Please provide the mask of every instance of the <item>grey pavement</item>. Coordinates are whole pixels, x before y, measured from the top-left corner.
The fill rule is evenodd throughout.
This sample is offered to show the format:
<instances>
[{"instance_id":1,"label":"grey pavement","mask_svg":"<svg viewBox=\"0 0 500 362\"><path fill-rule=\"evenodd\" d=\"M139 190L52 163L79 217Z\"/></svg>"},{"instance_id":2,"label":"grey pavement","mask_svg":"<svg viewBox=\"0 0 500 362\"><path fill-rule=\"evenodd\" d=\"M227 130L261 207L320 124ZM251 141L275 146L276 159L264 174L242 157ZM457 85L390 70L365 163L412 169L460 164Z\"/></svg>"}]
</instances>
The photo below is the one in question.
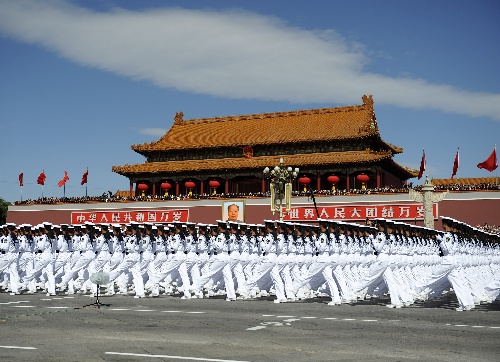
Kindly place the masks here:
<instances>
[{"instance_id":1,"label":"grey pavement","mask_svg":"<svg viewBox=\"0 0 500 362\"><path fill-rule=\"evenodd\" d=\"M91 305L96 299L83 295L47 297L43 294L11 296L0 292L0 361L274 361L500 361L500 302L480 306L470 312L455 312L456 303L454 296L401 309L389 309L384 306L388 299L369 300L350 305L328 306L325 298L279 304L272 303L272 297L228 302L222 297L203 299L180 300L179 296L161 296L157 298L135 299L131 296L100 297L100 302L111 304L100 308Z\"/></svg>"}]
</instances>

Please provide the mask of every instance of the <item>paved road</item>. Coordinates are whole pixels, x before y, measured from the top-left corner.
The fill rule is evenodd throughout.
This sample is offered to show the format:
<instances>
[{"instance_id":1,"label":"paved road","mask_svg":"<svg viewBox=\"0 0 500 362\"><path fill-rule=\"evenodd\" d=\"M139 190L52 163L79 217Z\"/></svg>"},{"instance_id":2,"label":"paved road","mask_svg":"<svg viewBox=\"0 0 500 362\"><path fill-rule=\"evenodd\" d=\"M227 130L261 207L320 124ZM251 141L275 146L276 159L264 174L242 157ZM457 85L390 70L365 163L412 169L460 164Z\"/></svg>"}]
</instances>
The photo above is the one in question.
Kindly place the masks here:
<instances>
[{"instance_id":1,"label":"paved road","mask_svg":"<svg viewBox=\"0 0 500 362\"><path fill-rule=\"evenodd\" d=\"M470 312L456 312L453 297L401 309L388 309L383 306L387 300L371 300L356 304L333 307L326 304L327 299L318 298L311 301L275 304L269 299L228 302L221 298L182 300L178 297L168 297L137 299L122 296L102 297L101 303L111 303L110 307L82 307L95 301L84 295L49 297L41 294L13 296L1 292L0 297L0 361L253 361L414 361L500 361L500 302L480 307Z\"/></svg>"}]
</instances>

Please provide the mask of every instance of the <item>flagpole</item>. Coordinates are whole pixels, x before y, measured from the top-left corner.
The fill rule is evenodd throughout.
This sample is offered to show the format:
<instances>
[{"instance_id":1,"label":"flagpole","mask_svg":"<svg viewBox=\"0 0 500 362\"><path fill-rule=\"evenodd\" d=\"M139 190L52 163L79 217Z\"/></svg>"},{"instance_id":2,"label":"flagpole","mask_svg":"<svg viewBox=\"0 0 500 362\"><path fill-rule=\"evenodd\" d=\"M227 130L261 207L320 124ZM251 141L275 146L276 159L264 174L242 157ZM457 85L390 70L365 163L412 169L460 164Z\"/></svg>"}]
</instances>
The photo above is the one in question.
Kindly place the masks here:
<instances>
[{"instance_id":1,"label":"flagpole","mask_svg":"<svg viewBox=\"0 0 500 362\"><path fill-rule=\"evenodd\" d=\"M495 185L498 185L498 168L497 166L496 170ZM496 143L494 146L495 154L496 156Z\"/></svg>"},{"instance_id":2,"label":"flagpole","mask_svg":"<svg viewBox=\"0 0 500 362\"><path fill-rule=\"evenodd\" d=\"M87 180L86 180L87 182L85 183L86 187L86 198L88 198L88 191L87 193L88 189L87 190L88 186L88 165L86 169L87 175Z\"/></svg>"},{"instance_id":3,"label":"flagpole","mask_svg":"<svg viewBox=\"0 0 500 362\"><path fill-rule=\"evenodd\" d=\"M21 187L21 198L20 200L22 204L23 199L22 194L23 196L23 183L25 182L22 182ZM24 177L24 173L22 170L21 174L23 175L23 179Z\"/></svg>"},{"instance_id":4,"label":"flagpole","mask_svg":"<svg viewBox=\"0 0 500 362\"><path fill-rule=\"evenodd\" d=\"M424 172L422 173L422 177L424 176L426 165L425 153L425 149L423 147L422 151L423 149L423 154L422 158L424 161L423 160L424 164L424 168L423 170ZM425 181L424 182L425 184Z\"/></svg>"},{"instance_id":5,"label":"flagpole","mask_svg":"<svg viewBox=\"0 0 500 362\"><path fill-rule=\"evenodd\" d=\"M65 199L65 184L64 182L63 189L63 196Z\"/></svg>"}]
</instances>

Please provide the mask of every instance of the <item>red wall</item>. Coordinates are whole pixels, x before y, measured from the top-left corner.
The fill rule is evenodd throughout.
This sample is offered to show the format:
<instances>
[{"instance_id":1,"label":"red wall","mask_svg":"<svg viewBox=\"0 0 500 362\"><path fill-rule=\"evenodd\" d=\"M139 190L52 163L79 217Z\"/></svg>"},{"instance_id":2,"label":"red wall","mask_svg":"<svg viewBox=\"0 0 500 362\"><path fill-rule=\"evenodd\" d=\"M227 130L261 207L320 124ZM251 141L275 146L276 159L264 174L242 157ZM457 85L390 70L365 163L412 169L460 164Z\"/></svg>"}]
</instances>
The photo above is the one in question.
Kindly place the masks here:
<instances>
[{"instance_id":1,"label":"red wall","mask_svg":"<svg viewBox=\"0 0 500 362\"><path fill-rule=\"evenodd\" d=\"M438 214L441 216L448 216L467 223L474 226L486 223L500 225L500 198L495 199L465 200L443 200L438 205ZM87 211L98 210L104 207L110 207L110 204L97 204L94 209L90 209L88 204L80 210L54 210L30 211L31 207L15 207L15 210L9 210L6 221L18 224L27 223L34 225L47 221L57 224L65 224L70 223L71 212L78 211ZM197 203L192 204L196 206L189 207L189 221L199 223L213 223L222 218L222 210L221 205L202 206ZM264 205L258 205L246 204L245 211L245 223L261 223L266 219L278 219L280 215L273 215L268 204L269 199L262 199L262 203L267 203ZM185 209L185 206L176 205L175 202L166 207L164 203L151 203L151 207L157 209ZM134 203L127 203L116 207L123 210L133 208ZM325 206L331 206L331 197L328 204L323 200L318 200L318 207ZM352 197L351 205L360 202L360 198ZM372 203L380 203L380 199L376 198ZM440 229L440 223L436 221L435 227ZM137 210L148 209L143 207L137 207ZM417 224L422 226L422 221L418 221ZM73 206L77 208L78 204Z\"/></svg>"},{"instance_id":2,"label":"red wall","mask_svg":"<svg viewBox=\"0 0 500 362\"><path fill-rule=\"evenodd\" d=\"M448 216L465 222L473 226L482 225L485 223L492 225L500 225L500 200L496 199L470 200L447 201L446 199L438 203L439 207L438 211L440 216Z\"/></svg>"}]
</instances>

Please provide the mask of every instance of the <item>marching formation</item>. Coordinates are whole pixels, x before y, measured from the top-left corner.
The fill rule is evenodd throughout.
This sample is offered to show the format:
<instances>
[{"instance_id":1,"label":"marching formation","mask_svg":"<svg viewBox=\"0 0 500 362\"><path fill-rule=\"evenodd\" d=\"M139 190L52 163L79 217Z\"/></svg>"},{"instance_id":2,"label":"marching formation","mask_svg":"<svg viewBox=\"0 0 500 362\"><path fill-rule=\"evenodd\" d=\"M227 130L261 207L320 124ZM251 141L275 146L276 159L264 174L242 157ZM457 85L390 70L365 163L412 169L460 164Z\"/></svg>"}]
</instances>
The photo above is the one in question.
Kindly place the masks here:
<instances>
[{"instance_id":1,"label":"marching formation","mask_svg":"<svg viewBox=\"0 0 500 362\"><path fill-rule=\"evenodd\" d=\"M276 295L275 304L329 295L332 306L390 294L389 308L400 308L430 298L437 298L453 290L458 300L458 311L470 310L481 303L490 303L500 295L500 236L482 231L450 218L442 217L443 232L385 219L375 219L376 227L335 221L320 220L314 225L269 221L259 225L218 221L216 225L185 223L162 224L132 223L125 225L113 224L55 225L44 223L36 226L7 224L0 227L0 287L14 295L44 291L47 295L85 293L96 295L98 286L90 282L91 276L100 272L109 277L109 284L105 285L107 295L134 293L136 298L155 297L180 293L182 299L201 298L224 294L227 301Z\"/></svg>"}]
</instances>

